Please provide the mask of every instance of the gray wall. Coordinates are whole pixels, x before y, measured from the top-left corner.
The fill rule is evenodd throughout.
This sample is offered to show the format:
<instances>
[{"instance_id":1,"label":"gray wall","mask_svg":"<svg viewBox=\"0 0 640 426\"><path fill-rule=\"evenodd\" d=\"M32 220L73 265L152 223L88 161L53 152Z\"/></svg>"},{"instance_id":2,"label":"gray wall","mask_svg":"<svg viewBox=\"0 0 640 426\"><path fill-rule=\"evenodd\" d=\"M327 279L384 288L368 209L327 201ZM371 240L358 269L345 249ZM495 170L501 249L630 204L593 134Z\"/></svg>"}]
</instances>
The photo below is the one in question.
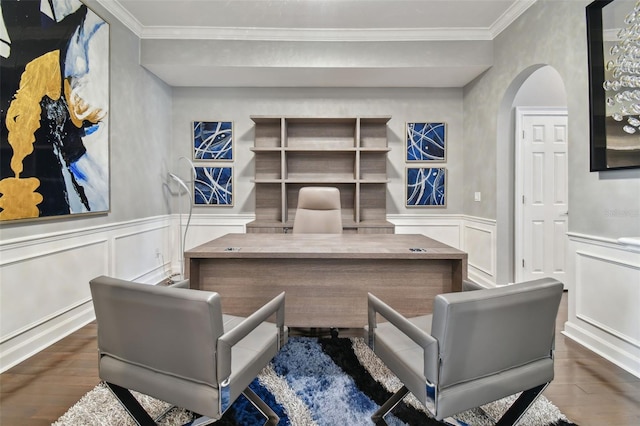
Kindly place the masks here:
<instances>
[{"instance_id":1,"label":"gray wall","mask_svg":"<svg viewBox=\"0 0 640 426\"><path fill-rule=\"evenodd\" d=\"M7 240L20 237L83 228L165 214L169 212L163 182L166 178L167 160L171 151L171 88L156 77L138 65L139 43L138 38L119 22L94 2L87 2L91 8L110 24L111 43L110 158L111 190L111 213L107 214L24 222L6 222L1 225L2 239Z\"/></svg>"},{"instance_id":2,"label":"gray wall","mask_svg":"<svg viewBox=\"0 0 640 426\"><path fill-rule=\"evenodd\" d=\"M510 119L513 101L520 86L535 70L545 65L551 65L563 79L568 99L569 131L569 232L612 238L640 235L640 169L594 173L589 172L589 132L588 79L585 7L591 0L540 0L495 39L493 67L464 88L464 167L467 172L465 182L471 182L463 192L464 212L470 215L496 219L498 224L498 254L512 251L512 239L507 238L510 204L504 200L513 199L508 183L513 181L513 156L505 154L511 151ZM498 282L508 280L506 265L498 265ZM483 201L479 203L473 201L473 191L483 191Z\"/></svg>"},{"instance_id":3,"label":"gray wall","mask_svg":"<svg viewBox=\"0 0 640 426\"><path fill-rule=\"evenodd\" d=\"M538 107L542 106L549 107L561 107L566 108L567 104L567 96L562 78L554 68L550 66L545 66L535 71L522 85L519 89L513 102L513 107Z\"/></svg>"},{"instance_id":4,"label":"gray wall","mask_svg":"<svg viewBox=\"0 0 640 426\"><path fill-rule=\"evenodd\" d=\"M249 180L254 176L253 153L249 150L254 144L253 122L248 118L253 115L332 117L343 117L375 115L388 115L392 117L388 124L388 135L390 150L387 172L391 181L388 186L387 209L388 214L408 213L417 214L462 213L463 164L462 111L462 89L380 89L376 88L322 89L289 89L253 88L231 89L197 88L173 88L173 134L174 152L173 167L183 179L189 176L187 162L176 160L181 156L192 157L191 146L192 120L230 120L234 122L235 147L234 178L236 183L234 189L235 199L233 208L220 208L202 207L194 209L194 213L254 213L254 198L253 185ZM438 165L447 167L448 179L447 208L406 208L404 195L405 153L405 127L407 121L443 121L447 123L447 163Z\"/></svg>"},{"instance_id":5,"label":"gray wall","mask_svg":"<svg viewBox=\"0 0 640 426\"><path fill-rule=\"evenodd\" d=\"M234 207L227 209L200 208L198 212L253 213L252 158L249 148L254 142L249 114L283 115L342 116L376 114L393 116L389 126L389 142L392 150L389 156L388 174L389 178L388 213L460 213L497 220L499 252L512 249L512 241L504 227L509 224L512 195L508 182L513 182L513 157L509 155L511 106L521 84L537 69L548 64L558 71L564 81L568 98L570 143L569 154L570 231L612 238L640 234L640 170L589 173L589 149L587 52L584 8L590 0L540 0L495 39L495 65L463 89L204 89L170 88L138 65L138 39L93 1L88 4L111 23L112 64L111 69L111 214L27 223L2 223L2 240L98 225L170 213L165 175L168 170L186 173L184 166L176 161L179 156L190 156L191 120L233 120L236 127L236 198ZM404 131L405 121L442 120L448 123L448 207L444 209L408 209L404 207ZM482 192L482 202L473 202L473 193Z\"/></svg>"}]
</instances>

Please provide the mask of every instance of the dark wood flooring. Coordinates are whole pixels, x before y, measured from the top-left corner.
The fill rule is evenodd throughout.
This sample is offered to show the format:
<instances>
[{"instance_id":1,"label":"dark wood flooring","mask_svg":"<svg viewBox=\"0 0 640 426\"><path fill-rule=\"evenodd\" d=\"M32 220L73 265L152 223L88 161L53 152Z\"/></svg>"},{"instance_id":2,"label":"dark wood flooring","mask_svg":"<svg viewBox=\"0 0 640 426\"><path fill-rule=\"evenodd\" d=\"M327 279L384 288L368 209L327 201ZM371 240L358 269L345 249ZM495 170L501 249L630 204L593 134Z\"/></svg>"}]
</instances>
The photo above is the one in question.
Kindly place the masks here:
<instances>
[{"instance_id":1,"label":"dark wood flooring","mask_svg":"<svg viewBox=\"0 0 640 426\"><path fill-rule=\"evenodd\" d=\"M0 425L7 426L49 425L62 415L71 406L98 383L96 344L96 324L92 323L4 373L0 375ZM640 379L630 374L560 334L567 317L567 296L565 292L557 322L557 342L555 378L544 394L565 413L571 421L583 426L595 425L640 426Z\"/></svg>"}]
</instances>

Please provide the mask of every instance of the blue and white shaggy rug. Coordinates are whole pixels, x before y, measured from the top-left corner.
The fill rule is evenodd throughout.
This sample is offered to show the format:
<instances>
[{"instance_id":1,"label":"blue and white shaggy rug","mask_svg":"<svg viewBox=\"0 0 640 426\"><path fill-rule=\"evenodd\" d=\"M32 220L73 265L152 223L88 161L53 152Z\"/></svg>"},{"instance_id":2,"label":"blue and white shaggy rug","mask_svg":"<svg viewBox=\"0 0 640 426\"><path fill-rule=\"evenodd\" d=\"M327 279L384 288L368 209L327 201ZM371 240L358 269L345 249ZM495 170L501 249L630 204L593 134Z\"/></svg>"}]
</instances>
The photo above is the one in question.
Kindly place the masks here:
<instances>
[{"instance_id":1,"label":"blue and white shaggy rug","mask_svg":"<svg viewBox=\"0 0 640 426\"><path fill-rule=\"evenodd\" d=\"M250 386L281 418L280 425L307 426L372 425L371 416L390 395L401 387L401 383L371 351L361 338L331 338L323 339L293 336L276 357ZM104 384L100 384L85 396L53 425L121 425L134 424ZM419 402L410 394L385 418L389 425L438 425L442 424L429 416ZM531 426L556 425L572 425L558 408L541 396L521 421L520 425ZM515 397L510 397L455 416L458 421L474 426L494 425L495 421L508 407ZM215 425L263 425L264 419L242 395ZM151 415L155 417L167 409L168 404L141 394L135 394ZM183 424L191 420L190 412L180 409L173 409L160 424L169 425Z\"/></svg>"}]
</instances>

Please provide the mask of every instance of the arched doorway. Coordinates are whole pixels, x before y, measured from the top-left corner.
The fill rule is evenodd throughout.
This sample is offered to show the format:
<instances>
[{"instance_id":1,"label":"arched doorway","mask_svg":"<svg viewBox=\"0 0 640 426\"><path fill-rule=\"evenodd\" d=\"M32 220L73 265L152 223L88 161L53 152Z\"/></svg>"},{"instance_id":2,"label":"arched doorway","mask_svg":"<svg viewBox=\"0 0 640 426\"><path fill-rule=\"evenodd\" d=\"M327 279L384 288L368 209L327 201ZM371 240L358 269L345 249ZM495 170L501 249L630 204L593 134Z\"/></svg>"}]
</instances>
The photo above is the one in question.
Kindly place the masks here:
<instances>
[{"instance_id":1,"label":"arched doorway","mask_svg":"<svg viewBox=\"0 0 640 426\"><path fill-rule=\"evenodd\" d=\"M497 264L497 283L515 282L516 276L516 266L521 267L522 258L516 259L516 244L521 244L516 239L516 224L520 221L516 216L516 202L522 202L516 199L516 107L533 107L566 108L567 98L562 78L554 68L548 65L540 64L528 68L520 73L509 86L501 103L498 117L497 154L497 246L499 250Z\"/></svg>"}]
</instances>

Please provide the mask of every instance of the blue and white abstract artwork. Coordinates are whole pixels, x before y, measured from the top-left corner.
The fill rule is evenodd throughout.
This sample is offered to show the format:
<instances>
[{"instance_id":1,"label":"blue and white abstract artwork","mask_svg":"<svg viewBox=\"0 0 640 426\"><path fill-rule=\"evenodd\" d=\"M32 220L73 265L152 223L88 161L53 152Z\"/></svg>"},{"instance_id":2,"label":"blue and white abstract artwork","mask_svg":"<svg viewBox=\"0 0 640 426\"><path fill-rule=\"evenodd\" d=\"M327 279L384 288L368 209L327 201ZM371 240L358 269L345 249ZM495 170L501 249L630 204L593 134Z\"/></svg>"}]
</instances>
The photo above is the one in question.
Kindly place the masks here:
<instances>
[{"instance_id":1,"label":"blue and white abstract artwork","mask_svg":"<svg viewBox=\"0 0 640 426\"><path fill-rule=\"evenodd\" d=\"M446 123L439 122L435 123L407 123L407 162L420 161L425 161L444 162L446 159Z\"/></svg>"},{"instance_id":2,"label":"blue and white abstract artwork","mask_svg":"<svg viewBox=\"0 0 640 426\"><path fill-rule=\"evenodd\" d=\"M212 122L202 121L195 121L193 124L193 134L194 160L233 160L233 124L229 121L216 121Z\"/></svg>"},{"instance_id":3,"label":"blue and white abstract artwork","mask_svg":"<svg viewBox=\"0 0 640 426\"><path fill-rule=\"evenodd\" d=\"M446 168L412 168L410 167L406 169L406 205L409 207L446 207Z\"/></svg>"},{"instance_id":4,"label":"blue and white abstract artwork","mask_svg":"<svg viewBox=\"0 0 640 426\"><path fill-rule=\"evenodd\" d=\"M4 1L0 3L0 131L0 221L88 214L103 214L110 211L109 129L110 113L110 25L79 0L36 0Z\"/></svg>"},{"instance_id":5,"label":"blue and white abstract artwork","mask_svg":"<svg viewBox=\"0 0 640 426\"><path fill-rule=\"evenodd\" d=\"M232 189L233 177L233 167L195 167L194 196L194 204L200 206L200 205L211 206L233 206L233 193Z\"/></svg>"}]
</instances>

